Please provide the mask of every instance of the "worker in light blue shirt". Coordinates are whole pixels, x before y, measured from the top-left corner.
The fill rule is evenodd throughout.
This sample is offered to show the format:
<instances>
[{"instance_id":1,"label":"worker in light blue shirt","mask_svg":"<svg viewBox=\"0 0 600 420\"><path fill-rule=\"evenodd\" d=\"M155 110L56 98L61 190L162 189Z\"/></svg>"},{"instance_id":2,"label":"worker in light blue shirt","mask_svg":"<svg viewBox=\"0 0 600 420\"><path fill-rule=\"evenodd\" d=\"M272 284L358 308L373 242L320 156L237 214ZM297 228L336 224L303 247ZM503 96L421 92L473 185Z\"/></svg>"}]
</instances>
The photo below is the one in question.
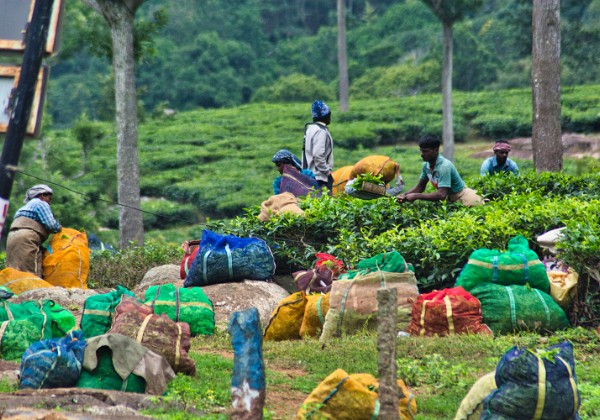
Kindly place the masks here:
<instances>
[{"instance_id":1,"label":"worker in light blue shirt","mask_svg":"<svg viewBox=\"0 0 600 420\"><path fill-rule=\"evenodd\" d=\"M42 245L48 238L51 233L55 233L61 231L61 226L55 218L50 207L53 191L49 186L42 184L38 184L27 190L23 206L17 210L10 228L7 240L6 259L6 266L17 270L34 274L42 279Z\"/></svg>"},{"instance_id":2,"label":"worker in light blue shirt","mask_svg":"<svg viewBox=\"0 0 600 420\"><path fill-rule=\"evenodd\" d=\"M510 144L505 140L498 140L493 147L494 156L483 161L480 171L481 176L491 175L499 173L509 173L518 174L518 166L515 162L508 158L508 155L511 150Z\"/></svg>"}]
</instances>

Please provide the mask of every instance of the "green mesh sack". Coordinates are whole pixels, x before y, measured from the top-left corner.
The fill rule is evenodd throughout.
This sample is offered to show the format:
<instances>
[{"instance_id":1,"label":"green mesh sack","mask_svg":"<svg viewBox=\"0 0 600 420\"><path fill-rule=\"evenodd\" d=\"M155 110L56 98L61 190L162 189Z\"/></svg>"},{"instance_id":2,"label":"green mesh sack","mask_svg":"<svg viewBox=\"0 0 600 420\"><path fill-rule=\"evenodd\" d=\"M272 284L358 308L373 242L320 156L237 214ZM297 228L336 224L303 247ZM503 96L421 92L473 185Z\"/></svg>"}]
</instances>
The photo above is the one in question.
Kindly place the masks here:
<instances>
[{"instance_id":1,"label":"green mesh sack","mask_svg":"<svg viewBox=\"0 0 600 420\"><path fill-rule=\"evenodd\" d=\"M52 338L52 325L51 308L55 303L49 300L43 301L37 301L31 300L20 303L10 303L6 301L0 302L0 322L18 320L28 320L33 323L43 333L39 340Z\"/></svg>"},{"instance_id":2,"label":"green mesh sack","mask_svg":"<svg viewBox=\"0 0 600 420\"><path fill-rule=\"evenodd\" d=\"M117 373L113 366L112 355L112 350L108 347L101 347L96 353L98 357L98 363L96 368L92 371L83 368L76 386L79 388L86 388L115 390L127 392L141 393L145 393L146 382L143 378L132 373L124 381Z\"/></svg>"},{"instance_id":3,"label":"green mesh sack","mask_svg":"<svg viewBox=\"0 0 600 420\"><path fill-rule=\"evenodd\" d=\"M76 320L74 315L68 310L62 307L58 304L54 302L50 306L50 313L52 325L52 338L61 338L65 336L72 330L76 327Z\"/></svg>"},{"instance_id":4,"label":"green mesh sack","mask_svg":"<svg viewBox=\"0 0 600 420\"><path fill-rule=\"evenodd\" d=\"M534 251L530 249L526 239L520 235L509 241L507 252L482 248L474 251L470 256L468 261L460 273L455 286L460 286L469 291L481 283L492 283L502 285L523 285L527 284L546 293L550 293L550 285L545 266Z\"/></svg>"},{"instance_id":5,"label":"green mesh sack","mask_svg":"<svg viewBox=\"0 0 600 420\"><path fill-rule=\"evenodd\" d=\"M475 287L469 292L481 302L483 321L495 334L505 334L521 330L553 331L569 328L569 322L562 308L554 302L551 296L537 289L518 285L504 286L487 283Z\"/></svg>"},{"instance_id":6,"label":"green mesh sack","mask_svg":"<svg viewBox=\"0 0 600 420\"><path fill-rule=\"evenodd\" d=\"M20 360L24 352L28 349L30 345L43 339L43 332L41 327L42 323L43 315L39 314L33 314L30 319L15 320L9 321L3 321L0 325L0 355L3 360Z\"/></svg>"},{"instance_id":7,"label":"green mesh sack","mask_svg":"<svg viewBox=\"0 0 600 420\"><path fill-rule=\"evenodd\" d=\"M362 260L358 263L354 269L340 275L339 280L349 280L353 279L358 275L365 275L370 273L379 271L388 272L395 272L400 273L410 271L414 272L414 267L406 262L402 255L396 251L391 251L378 254L370 258Z\"/></svg>"},{"instance_id":8,"label":"green mesh sack","mask_svg":"<svg viewBox=\"0 0 600 420\"><path fill-rule=\"evenodd\" d=\"M192 336L201 335L211 335L215 327L213 304L200 287L178 288L171 284L152 286L148 288L145 294L145 304L153 308L155 314L159 315L165 314L172 320L176 322L185 322L189 324L190 328L190 332Z\"/></svg>"},{"instance_id":9,"label":"green mesh sack","mask_svg":"<svg viewBox=\"0 0 600 420\"><path fill-rule=\"evenodd\" d=\"M112 319L116 306L120 303L124 296L128 296L137 299L134 293L122 286L118 285L114 290L108 293L89 296L85 301L80 327L83 332L86 339L104 334L111 328L112 323Z\"/></svg>"}]
</instances>

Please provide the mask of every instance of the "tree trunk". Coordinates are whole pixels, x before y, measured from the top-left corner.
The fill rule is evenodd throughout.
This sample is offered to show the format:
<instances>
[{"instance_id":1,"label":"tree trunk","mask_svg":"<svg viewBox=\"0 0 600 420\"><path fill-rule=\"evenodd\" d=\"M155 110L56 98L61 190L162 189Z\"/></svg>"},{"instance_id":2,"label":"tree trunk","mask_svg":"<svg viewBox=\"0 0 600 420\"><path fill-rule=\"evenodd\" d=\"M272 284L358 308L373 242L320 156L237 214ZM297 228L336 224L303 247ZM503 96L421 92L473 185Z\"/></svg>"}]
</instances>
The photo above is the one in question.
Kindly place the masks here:
<instances>
[{"instance_id":1,"label":"tree trunk","mask_svg":"<svg viewBox=\"0 0 600 420\"><path fill-rule=\"evenodd\" d=\"M133 244L142 246L144 240L143 221L140 209L140 188L138 160L137 102L136 93L135 67L133 46L134 20L135 10L144 0L132 1L96 0L99 7L110 27L112 39L113 65L115 80L115 93L117 140L117 164L118 200L121 205L119 217L120 245L121 249L125 249Z\"/></svg>"},{"instance_id":2,"label":"tree trunk","mask_svg":"<svg viewBox=\"0 0 600 420\"><path fill-rule=\"evenodd\" d=\"M345 0L337 0L337 12L338 34L338 58L339 80L339 102L340 112L347 112L349 109L349 80L347 58L346 24L346 7Z\"/></svg>"},{"instance_id":3,"label":"tree trunk","mask_svg":"<svg viewBox=\"0 0 600 420\"><path fill-rule=\"evenodd\" d=\"M453 46L453 34L452 23L442 22L443 28L443 47L444 51L443 56L442 83L442 102L443 124L443 156L452 161L454 160L454 142L453 121L452 98Z\"/></svg>"},{"instance_id":4,"label":"tree trunk","mask_svg":"<svg viewBox=\"0 0 600 420\"><path fill-rule=\"evenodd\" d=\"M533 108L532 131L533 160L535 169L538 173L544 171L554 172L561 171L563 166L563 147L561 139L560 71L560 0L534 0L532 25L533 37L532 60L532 100Z\"/></svg>"}]
</instances>

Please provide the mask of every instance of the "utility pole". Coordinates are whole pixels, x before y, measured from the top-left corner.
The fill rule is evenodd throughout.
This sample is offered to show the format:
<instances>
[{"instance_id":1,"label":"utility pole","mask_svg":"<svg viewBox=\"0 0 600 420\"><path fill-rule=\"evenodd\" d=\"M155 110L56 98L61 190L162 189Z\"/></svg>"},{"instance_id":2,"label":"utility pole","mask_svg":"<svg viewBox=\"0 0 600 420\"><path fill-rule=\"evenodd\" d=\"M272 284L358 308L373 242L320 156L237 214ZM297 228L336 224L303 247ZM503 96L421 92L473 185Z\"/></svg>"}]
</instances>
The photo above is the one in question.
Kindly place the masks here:
<instances>
[{"instance_id":1,"label":"utility pole","mask_svg":"<svg viewBox=\"0 0 600 420\"><path fill-rule=\"evenodd\" d=\"M0 160L0 239L6 219L13 183L27 127L30 117L38 77L41 67L49 29L54 0L37 0L35 2L31 20L28 25L25 36L25 47L21 69L15 94L11 101L9 122Z\"/></svg>"}]
</instances>

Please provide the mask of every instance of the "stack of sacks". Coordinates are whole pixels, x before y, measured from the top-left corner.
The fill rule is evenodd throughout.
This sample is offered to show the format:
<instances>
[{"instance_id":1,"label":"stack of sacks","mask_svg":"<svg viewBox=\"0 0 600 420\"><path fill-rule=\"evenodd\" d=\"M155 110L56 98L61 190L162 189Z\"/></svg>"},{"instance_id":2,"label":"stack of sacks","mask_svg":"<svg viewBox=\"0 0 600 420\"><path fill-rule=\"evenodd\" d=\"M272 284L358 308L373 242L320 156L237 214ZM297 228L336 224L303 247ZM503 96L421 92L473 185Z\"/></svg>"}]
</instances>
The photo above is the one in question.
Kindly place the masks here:
<instances>
[{"instance_id":1,"label":"stack of sacks","mask_svg":"<svg viewBox=\"0 0 600 420\"><path fill-rule=\"evenodd\" d=\"M473 252L455 284L464 288L480 301L483 315L483 322L495 333L508 333L522 329L555 331L569 326L565 313L549 294L550 284L545 266L534 251L530 249L527 240L522 236L516 236L509 241L507 253L496 250L480 249Z\"/></svg>"}]
</instances>

